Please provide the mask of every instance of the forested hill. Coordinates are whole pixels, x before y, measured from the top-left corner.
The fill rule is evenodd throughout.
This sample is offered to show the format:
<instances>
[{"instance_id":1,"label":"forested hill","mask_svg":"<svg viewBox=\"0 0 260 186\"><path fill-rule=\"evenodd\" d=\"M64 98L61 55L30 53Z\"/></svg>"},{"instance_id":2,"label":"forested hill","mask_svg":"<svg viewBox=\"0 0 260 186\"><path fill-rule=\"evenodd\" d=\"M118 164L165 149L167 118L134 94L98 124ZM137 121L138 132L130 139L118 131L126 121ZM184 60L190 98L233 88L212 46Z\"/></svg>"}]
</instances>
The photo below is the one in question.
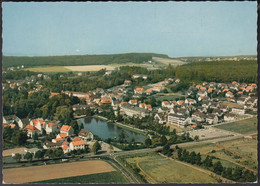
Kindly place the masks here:
<instances>
[{"instance_id":1,"label":"forested hill","mask_svg":"<svg viewBox=\"0 0 260 186\"><path fill-rule=\"evenodd\" d=\"M239 61L221 61L201 62L191 63L184 65L176 67L176 74L175 72L176 77L188 82L194 81L223 82L228 83L234 81L249 83L257 82L257 61L255 60L243 60Z\"/></svg>"},{"instance_id":2,"label":"forested hill","mask_svg":"<svg viewBox=\"0 0 260 186\"><path fill-rule=\"evenodd\" d=\"M48 65L59 66L63 66L86 65L105 65L115 63L119 64L128 62L137 63L147 62L148 60L152 60L152 57L170 58L168 56L163 54L147 53L127 53L125 54L121 54L99 55L79 55L57 56L47 56L39 57L7 56L3 56L2 60L3 62L3 67L6 68L4 67L18 66L23 65L27 67L36 66L43 66Z\"/></svg>"}]
</instances>

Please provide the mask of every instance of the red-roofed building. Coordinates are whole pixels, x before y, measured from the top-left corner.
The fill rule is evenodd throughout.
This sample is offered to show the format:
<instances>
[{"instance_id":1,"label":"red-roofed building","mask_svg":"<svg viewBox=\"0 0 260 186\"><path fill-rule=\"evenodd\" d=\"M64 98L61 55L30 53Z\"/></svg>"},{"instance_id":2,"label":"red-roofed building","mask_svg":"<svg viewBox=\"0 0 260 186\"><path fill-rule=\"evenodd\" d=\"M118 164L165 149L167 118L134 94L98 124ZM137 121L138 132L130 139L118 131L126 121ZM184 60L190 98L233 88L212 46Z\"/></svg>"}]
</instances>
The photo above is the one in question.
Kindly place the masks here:
<instances>
[{"instance_id":1,"label":"red-roofed building","mask_svg":"<svg viewBox=\"0 0 260 186\"><path fill-rule=\"evenodd\" d=\"M27 134L28 137L32 138L34 134L35 136L36 132L38 135L41 131L36 128L35 126L29 124L23 129L26 130Z\"/></svg>"},{"instance_id":2,"label":"red-roofed building","mask_svg":"<svg viewBox=\"0 0 260 186\"><path fill-rule=\"evenodd\" d=\"M46 125L45 129L47 134L49 134L53 132L53 133L58 132L59 132L58 124L54 123L55 122L51 122L47 124Z\"/></svg>"},{"instance_id":3,"label":"red-roofed building","mask_svg":"<svg viewBox=\"0 0 260 186\"><path fill-rule=\"evenodd\" d=\"M132 105L137 105L137 100L129 100L129 102L128 103Z\"/></svg>"},{"instance_id":4,"label":"red-roofed building","mask_svg":"<svg viewBox=\"0 0 260 186\"><path fill-rule=\"evenodd\" d=\"M71 151L81 149L85 149L85 143L82 139L81 141L72 141L69 146Z\"/></svg>"},{"instance_id":5,"label":"red-roofed building","mask_svg":"<svg viewBox=\"0 0 260 186\"><path fill-rule=\"evenodd\" d=\"M74 134L74 130L71 126L67 125L63 125L61 129L60 128L60 133L63 133L68 135L69 136L73 134Z\"/></svg>"},{"instance_id":6,"label":"red-roofed building","mask_svg":"<svg viewBox=\"0 0 260 186\"><path fill-rule=\"evenodd\" d=\"M31 120L30 125L35 126L39 131L43 131L41 130L46 128L46 123L43 119L39 118L37 119L35 119Z\"/></svg>"},{"instance_id":7,"label":"red-roofed building","mask_svg":"<svg viewBox=\"0 0 260 186\"><path fill-rule=\"evenodd\" d=\"M134 93L137 94L143 94L144 90L143 88L135 88Z\"/></svg>"},{"instance_id":8,"label":"red-roofed building","mask_svg":"<svg viewBox=\"0 0 260 186\"><path fill-rule=\"evenodd\" d=\"M64 141L62 144L62 148L64 153L68 153L70 151L69 144L68 142Z\"/></svg>"},{"instance_id":9,"label":"red-roofed building","mask_svg":"<svg viewBox=\"0 0 260 186\"><path fill-rule=\"evenodd\" d=\"M104 97L101 98L101 103L104 104L111 104L112 103L112 99Z\"/></svg>"}]
</instances>

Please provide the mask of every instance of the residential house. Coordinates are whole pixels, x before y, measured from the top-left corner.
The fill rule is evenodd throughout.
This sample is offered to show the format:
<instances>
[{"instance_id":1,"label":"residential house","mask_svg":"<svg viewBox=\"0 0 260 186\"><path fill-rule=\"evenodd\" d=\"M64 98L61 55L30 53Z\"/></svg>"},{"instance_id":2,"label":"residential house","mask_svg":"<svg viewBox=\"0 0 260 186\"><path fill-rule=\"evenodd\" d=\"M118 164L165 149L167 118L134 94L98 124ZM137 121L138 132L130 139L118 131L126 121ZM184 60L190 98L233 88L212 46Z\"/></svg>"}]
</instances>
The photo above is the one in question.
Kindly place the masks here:
<instances>
[{"instance_id":1,"label":"residential house","mask_svg":"<svg viewBox=\"0 0 260 186\"><path fill-rule=\"evenodd\" d=\"M18 123L19 128L21 128L21 129L28 125L29 123L30 125L30 121L29 118L25 118L18 121Z\"/></svg>"},{"instance_id":2,"label":"residential house","mask_svg":"<svg viewBox=\"0 0 260 186\"><path fill-rule=\"evenodd\" d=\"M93 141L94 137L94 136L89 130L85 129L81 129L78 135L80 137L84 139L82 140L89 141Z\"/></svg>"},{"instance_id":3,"label":"residential house","mask_svg":"<svg viewBox=\"0 0 260 186\"><path fill-rule=\"evenodd\" d=\"M247 100L247 98L241 97L237 99L237 103L240 105L245 105Z\"/></svg>"},{"instance_id":4,"label":"residential house","mask_svg":"<svg viewBox=\"0 0 260 186\"><path fill-rule=\"evenodd\" d=\"M145 92L146 95L151 95L153 91L152 89L147 89Z\"/></svg>"},{"instance_id":5,"label":"residential house","mask_svg":"<svg viewBox=\"0 0 260 186\"><path fill-rule=\"evenodd\" d=\"M54 122L50 122L47 124L46 125L45 129L47 134L59 132L58 122L56 121L52 121Z\"/></svg>"},{"instance_id":6,"label":"residential house","mask_svg":"<svg viewBox=\"0 0 260 186\"><path fill-rule=\"evenodd\" d=\"M42 134L42 129L45 129L46 125L46 122L41 118L37 118L39 119L34 119L30 121L30 125L34 126L40 131L41 131Z\"/></svg>"},{"instance_id":7,"label":"residential house","mask_svg":"<svg viewBox=\"0 0 260 186\"><path fill-rule=\"evenodd\" d=\"M222 111L219 109L213 109L212 114L219 116L219 117L223 115Z\"/></svg>"},{"instance_id":8,"label":"residential house","mask_svg":"<svg viewBox=\"0 0 260 186\"><path fill-rule=\"evenodd\" d=\"M222 112L226 112L230 110L229 109L228 105L220 105L220 109Z\"/></svg>"},{"instance_id":9,"label":"residential house","mask_svg":"<svg viewBox=\"0 0 260 186\"><path fill-rule=\"evenodd\" d=\"M197 109L199 112L202 112L206 113L207 112L207 108L206 107L198 106Z\"/></svg>"},{"instance_id":10,"label":"residential house","mask_svg":"<svg viewBox=\"0 0 260 186\"><path fill-rule=\"evenodd\" d=\"M38 134L40 134L42 132L34 126L29 124L30 125L28 125L23 129L27 132L27 136L31 138L37 133Z\"/></svg>"},{"instance_id":11,"label":"residential house","mask_svg":"<svg viewBox=\"0 0 260 186\"><path fill-rule=\"evenodd\" d=\"M195 121L201 122L205 121L206 115L204 113L200 112L194 112L192 115L192 120Z\"/></svg>"},{"instance_id":12,"label":"residential house","mask_svg":"<svg viewBox=\"0 0 260 186\"><path fill-rule=\"evenodd\" d=\"M135 87L134 93L137 94L143 94L144 93L144 89L139 87L137 87L136 89Z\"/></svg>"},{"instance_id":13,"label":"residential house","mask_svg":"<svg viewBox=\"0 0 260 186\"><path fill-rule=\"evenodd\" d=\"M124 86L129 86L133 83L129 80L125 80L124 82Z\"/></svg>"},{"instance_id":14,"label":"residential house","mask_svg":"<svg viewBox=\"0 0 260 186\"><path fill-rule=\"evenodd\" d=\"M162 101L161 105L162 103L162 107L171 108L175 107L174 106L174 105L167 101Z\"/></svg>"},{"instance_id":15,"label":"residential house","mask_svg":"<svg viewBox=\"0 0 260 186\"><path fill-rule=\"evenodd\" d=\"M185 103L190 105L198 103L195 101L197 100L192 99L185 99Z\"/></svg>"},{"instance_id":16,"label":"residential house","mask_svg":"<svg viewBox=\"0 0 260 186\"><path fill-rule=\"evenodd\" d=\"M51 142L56 143L62 143L66 140L62 138L56 138L51 140L53 141Z\"/></svg>"},{"instance_id":17,"label":"residential house","mask_svg":"<svg viewBox=\"0 0 260 186\"><path fill-rule=\"evenodd\" d=\"M213 109L218 109L220 106L218 102L211 102L210 106L209 107Z\"/></svg>"},{"instance_id":18,"label":"residential house","mask_svg":"<svg viewBox=\"0 0 260 186\"><path fill-rule=\"evenodd\" d=\"M216 115L212 114L207 114L206 118L206 122L209 124L214 124L218 123L218 117Z\"/></svg>"},{"instance_id":19,"label":"residential house","mask_svg":"<svg viewBox=\"0 0 260 186\"><path fill-rule=\"evenodd\" d=\"M205 91L199 90L197 93L197 97L204 96L204 97L207 96L207 92Z\"/></svg>"},{"instance_id":20,"label":"residential house","mask_svg":"<svg viewBox=\"0 0 260 186\"><path fill-rule=\"evenodd\" d=\"M70 152L69 143L66 141L65 140L62 144L62 149L64 153L65 154L69 152Z\"/></svg>"},{"instance_id":21,"label":"residential house","mask_svg":"<svg viewBox=\"0 0 260 186\"><path fill-rule=\"evenodd\" d=\"M81 149L85 149L85 143L82 139L81 141L74 141L70 142L69 146L71 151Z\"/></svg>"},{"instance_id":22,"label":"residential house","mask_svg":"<svg viewBox=\"0 0 260 186\"><path fill-rule=\"evenodd\" d=\"M7 116L3 116L3 123L12 124L15 122L17 123L17 124L21 122L21 119L15 115L9 115Z\"/></svg>"},{"instance_id":23,"label":"residential house","mask_svg":"<svg viewBox=\"0 0 260 186\"><path fill-rule=\"evenodd\" d=\"M202 107L209 108L209 107L211 104L212 103L208 101L204 101L203 99L202 106Z\"/></svg>"},{"instance_id":24,"label":"residential house","mask_svg":"<svg viewBox=\"0 0 260 186\"><path fill-rule=\"evenodd\" d=\"M228 114L224 115L224 121L227 122L233 121L237 119L237 116L236 115L231 113L226 113Z\"/></svg>"},{"instance_id":25,"label":"residential house","mask_svg":"<svg viewBox=\"0 0 260 186\"><path fill-rule=\"evenodd\" d=\"M72 136L70 135L74 134L74 130L71 126L67 125L62 125L61 130L60 128L60 133L63 133L67 135L68 136Z\"/></svg>"},{"instance_id":26,"label":"residential house","mask_svg":"<svg viewBox=\"0 0 260 186\"><path fill-rule=\"evenodd\" d=\"M165 124L167 121L167 114L163 113L156 113L154 117L155 120L158 121L159 124Z\"/></svg>"},{"instance_id":27,"label":"residential house","mask_svg":"<svg viewBox=\"0 0 260 186\"><path fill-rule=\"evenodd\" d=\"M155 92L161 92L162 88L163 87L157 86L155 86L151 89Z\"/></svg>"},{"instance_id":28,"label":"residential house","mask_svg":"<svg viewBox=\"0 0 260 186\"><path fill-rule=\"evenodd\" d=\"M74 111L85 109L89 106L88 105L84 105L76 104L77 105L72 105L73 112Z\"/></svg>"},{"instance_id":29,"label":"residential house","mask_svg":"<svg viewBox=\"0 0 260 186\"><path fill-rule=\"evenodd\" d=\"M181 105L185 102L182 100L178 100L177 103L179 105Z\"/></svg>"},{"instance_id":30,"label":"residential house","mask_svg":"<svg viewBox=\"0 0 260 186\"><path fill-rule=\"evenodd\" d=\"M60 147L62 147L62 143L60 142L54 143L49 141L45 141L43 144L43 149L56 149Z\"/></svg>"},{"instance_id":31,"label":"residential house","mask_svg":"<svg viewBox=\"0 0 260 186\"><path fill-rule=\"evenodd\" d=\"M111 104L112 103L112 99L111 98L103 97L101 99L101 103L104 104Z\"/></svg>"},{"instance_id":32,"label":"residential house","mask_svg":"<svg viewBox=\"0 0 260 186\"><path fill-rule=\"evenodd\" d=\"M241 115L245 114L245 112L244 108L240 107L233 107L231 111L232 113Z\"/></svg>"},{"instance_id":33,"label":"residential house","mask_svg":"<svg viewBox=\"0 0 260 186\"><path fill-rule=\"evenodd\" d=\"M129 101L128 103L132 105L137 105L138 103L136 99L132 100L134 99L130 100Z\"/></svg>"}]
</instances>

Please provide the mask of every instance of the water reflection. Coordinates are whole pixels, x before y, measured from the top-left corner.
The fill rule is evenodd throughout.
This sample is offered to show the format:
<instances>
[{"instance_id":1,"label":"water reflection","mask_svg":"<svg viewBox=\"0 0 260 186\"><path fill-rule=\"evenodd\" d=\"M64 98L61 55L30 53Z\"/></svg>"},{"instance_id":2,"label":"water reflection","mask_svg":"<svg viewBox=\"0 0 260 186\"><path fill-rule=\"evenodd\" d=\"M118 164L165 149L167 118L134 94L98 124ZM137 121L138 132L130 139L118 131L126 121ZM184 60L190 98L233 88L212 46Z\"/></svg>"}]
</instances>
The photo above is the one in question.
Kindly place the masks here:
<instances>
[{"instance_id":1,"label":"water reflection","mask_svg":"<svg viewBox=\"0 0 260 186\"><path fill-rule=\"evenodd\" d=\"M123 130L126 134L128 142L129 141L131 141L133 137L134 138L136 142L142 142L146 139L145 135L138 133L137 133L126 128L123 128L113 123L107 123L106 121L94 118L89 117L87 118L82 118L78 120L78 123L83 123L84 128L89 130L94 134L98 136L103 139L114 138L118 138L120 133Z\"/></svg>"}]
</instances>

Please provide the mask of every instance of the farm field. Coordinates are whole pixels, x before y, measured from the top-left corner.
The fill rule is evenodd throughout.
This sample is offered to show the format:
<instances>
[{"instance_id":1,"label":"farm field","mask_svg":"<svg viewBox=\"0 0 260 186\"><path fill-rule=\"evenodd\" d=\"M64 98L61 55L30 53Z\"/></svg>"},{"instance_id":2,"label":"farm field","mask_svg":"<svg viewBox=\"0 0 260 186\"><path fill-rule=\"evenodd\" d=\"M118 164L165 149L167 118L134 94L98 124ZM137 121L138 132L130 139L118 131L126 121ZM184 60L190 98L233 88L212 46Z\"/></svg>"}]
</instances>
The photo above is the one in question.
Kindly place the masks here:
<instances>
[{"instance_id":1,"label":"farm field","mask_svg":"<svg viewBox=\"0 0 260 186\"><path fill-rule=\"evenodd\" d=\"M120 172L116 171L112 172L103 173L93 174L81 176L72 177L56 179L40 181L38 182L32 182L35 183L105 183L109 184L116 183L116 184L123 183L128 183L126 179L122 176Z\"/></svg>"},{"instance_id":2,"label":"farm field","mask_svg":"<svg viewBox=\"0 0 260 186\"><path fill-rule=\"evenodd\" d=\"M250 169L253 171L257 171L257 142L256 140L248 139L238 139L234 140L222 142L221 142L214 144L210 143L206 144L187 147L184 148L190 152L195 151L196 153L200 152L201 154L207 156L205 155L215 156L215 157L220 159L221 163L225 166L231 167L238 166L245 167ZM216 161L218 160L213 160Z\"/></svg>"},{"instance_id":3,"label":"farm field","mask_svg":"<svg viewBox=\"0 0 260 186\"><path fill-rule=\"evenodd\" d=\"M69 163L56 164L52 165L38 166L19 168L17 168L3 169L3 177L4 183L23 183L34 182L38 181L54 179L70 177L81 176L91 174L110 172L112 172L116 170L109 164L104 161L98 160L94 160L92 161L84 161Z\"/></svg>"},{"instance_id":4,"label":"farm field","mask_svg":"<svg viewBox=\"0 0 260 186\"><path fill-rule=\"evenodd\" d=\"M27 70L35 72L67 72L72 71L68 69L64 66L44 66L40 67L40 66L38 67L26 68L22 70Z\"/></svg>"},{"instance_id":5,"label":"farm field","mask_svg":"<svg viewBox=\"0 0 260 186\"><path fill-rule=\"evenodd\" d=\"M162 57L153 57L153 59L152 57L153 61L160 63L165 66L168 66L169 64L173 66L181 65L186 64L188 63L186 62L184 62L178 59L160 58Z\"/></svg>"},{"instance_id":6,"label":"farm field","mask_svg":"<svg viewBox=\"0 0 260 186\"><path fill-rule=\"evenodd\" d=\"M5 157L6 156L11 156L13 152L14 153L18 153L25 150L27 148L22 148L24 147L20 148L16 148L5 150L3 150L3 154L1 154Z\"/></svg>"},{"instance_id":7,"label":"farm field","mask_svg":"<svg viewBox=\"0 0 260 186\"><path fill-rule=\"evenodd\" d=\"M252 133L257 132L257 118L255 117L253 118L247 119L239 121L226 124L215 126L217 128L227 130L233 132L235 132L243 134L248 134Z\"/></svg>"},{"instance_id":8,"label":"farm field","mask_svg":"<svg viewBox=\"0 0 260 186\"><path fill-rule=\"evenodd\" d=\"M218 182L215 179L211 177L207 174L182 164L165 158L156 154L151 154L153 155L148 155L140 157L133 157L124 159L128 162L128 163L133 165L140 166L140 167L144 172L141 171L139 174L143 175L148 182L151 183L206 183L214 183Z\"/></svg>"}]
</instances>

